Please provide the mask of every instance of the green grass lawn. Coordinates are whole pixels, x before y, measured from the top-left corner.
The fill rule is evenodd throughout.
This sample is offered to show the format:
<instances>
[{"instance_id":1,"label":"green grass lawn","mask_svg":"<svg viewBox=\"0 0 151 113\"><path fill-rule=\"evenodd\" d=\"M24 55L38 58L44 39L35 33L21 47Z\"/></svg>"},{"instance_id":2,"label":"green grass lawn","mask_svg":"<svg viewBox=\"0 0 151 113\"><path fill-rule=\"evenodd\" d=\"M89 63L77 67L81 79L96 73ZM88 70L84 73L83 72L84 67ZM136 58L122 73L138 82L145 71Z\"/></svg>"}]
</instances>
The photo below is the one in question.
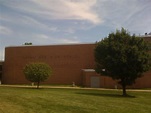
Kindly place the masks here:
<instances>
[{"instance_id":1,"label":"green grass lawn","mask_svg":"<svg viewBox=\"0 0 151 113\"><path fill-rule=\"evenodd\" d=\"M49 88L35 89L26 87L24 88L10 87L6 87L2 86L1 88L0 86L0 113L151 113L151 92L144 92L146 91L138 92L128 91L129 97L122 97L121 94L122 92L118 90L107 90L85 89L79 89L57 88Z\"/></svg>"}]
</instances>

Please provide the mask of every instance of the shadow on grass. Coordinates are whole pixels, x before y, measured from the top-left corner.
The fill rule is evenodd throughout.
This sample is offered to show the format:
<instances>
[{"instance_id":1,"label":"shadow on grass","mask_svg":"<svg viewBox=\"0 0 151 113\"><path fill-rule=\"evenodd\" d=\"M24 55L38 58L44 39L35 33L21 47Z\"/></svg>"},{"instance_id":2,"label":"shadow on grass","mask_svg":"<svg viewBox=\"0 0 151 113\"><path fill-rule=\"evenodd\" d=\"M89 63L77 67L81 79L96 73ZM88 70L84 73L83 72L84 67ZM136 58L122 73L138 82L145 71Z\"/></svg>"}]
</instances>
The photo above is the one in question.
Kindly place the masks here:
<instances>
[{"instance_id":1,"label":"shadow on grass","mask_svg":"<svg viewBox=\"0 0 151 113\"><path fill-rule=\"evenodd\" d=\"M61 88L57 87L56 88L54 87L47 87L39 86L39 88L36 87L38 86L32 86L26 85L28 86L20 85L2 85L4 86L0 86L0 87L5 88L18 89L22 89L22 90L26 89L31 90L49 90L47 89L54 90L52 89L57 90L70 90L70 88L63 88L59 87Z\"/></svg>"},{"instance_id":2,"label":"shadow on grass","mask_svg":"<svg viewBox=\"0 0 151 113\"><path fill-rule=\"evenodd\" d=\"M2 88L6 88L19 89L37 89L37 86L25 86L19 85L21 86L13 85L5 85L7 86L3 85ZM38 89L42 89L44 88L40 88Z\"/></svg>"},{"instance_id":3,"label":"shadow on grass","mask_svg":"<svg viewBox=\"0 0 151 113\"><path fill-rule=\"evenodd\" d=\"M109 94L105 93L107 94L103 93L83 93L80 92L76 94L88 95L93 96L98 96L107 97L120 98L137 98L135 96L129 95L124 96L119 94Z\"/></svg>"}]
</instances>

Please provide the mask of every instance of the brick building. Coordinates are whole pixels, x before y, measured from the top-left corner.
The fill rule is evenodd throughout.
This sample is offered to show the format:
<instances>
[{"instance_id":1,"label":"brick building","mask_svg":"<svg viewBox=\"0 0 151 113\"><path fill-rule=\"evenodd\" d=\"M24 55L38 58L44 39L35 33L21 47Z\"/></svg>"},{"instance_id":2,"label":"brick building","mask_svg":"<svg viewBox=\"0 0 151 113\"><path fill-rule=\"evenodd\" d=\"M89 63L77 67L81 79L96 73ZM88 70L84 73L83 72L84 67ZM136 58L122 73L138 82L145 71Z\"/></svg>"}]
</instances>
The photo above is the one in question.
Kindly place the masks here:
<instances>
[{"instance_id":1,"label":"brick building","mask_svg":"<svg viewBox=\"0 0 151 113\"><path fill-rule=\"evenodd\" d=\"M51 77L42 84L72 84L73 82L77 85L88 87L97 87L114 88L117 84L117 82L108 77L101 76L97 74L94 70L95 63L94 58L94 52L95 44L72 44L70 45L57 45L35 46L26 46L6 47L5 50L5 61L3 65L2 83L5 84L30 84L30 82L26 80L23 73L23 69L27 63L34 62L44 62L48 64L52 67L53 73ZM135 84L130 87L135 88L151 88L151 71L144 73L144 76L136 80L136 84ZM144 37L147 41L151 41L151 37L146 36Z\"/></svg>"}]
</instances>

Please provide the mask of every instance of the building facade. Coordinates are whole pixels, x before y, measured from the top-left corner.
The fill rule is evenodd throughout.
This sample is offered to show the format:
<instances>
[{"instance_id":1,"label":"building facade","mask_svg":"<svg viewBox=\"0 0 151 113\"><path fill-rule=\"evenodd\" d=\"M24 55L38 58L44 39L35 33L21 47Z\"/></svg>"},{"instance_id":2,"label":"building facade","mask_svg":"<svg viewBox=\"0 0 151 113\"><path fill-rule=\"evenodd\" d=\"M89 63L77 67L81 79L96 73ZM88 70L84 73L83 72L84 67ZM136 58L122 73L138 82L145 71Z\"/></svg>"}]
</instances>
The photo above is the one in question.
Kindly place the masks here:
<instances>
[{"instance_id":1,"label":"building facade","mask_svg":"<svg viewBox=\"0 0 151 113\"><path fill-rule=\"evenodd\" d=\"M1 83L2 75L3 71L2 73L3 70L2 68L3 64L3 61L0 61L0 85Z\"/></svg>"},{"instance_id":2,"label":"building facade","mask_svg":"<svg viewBox=\"0 0 151 113\"><path fill-rule=\"evenodd\" d=\"M90 69L94 67L94 63L93 50L95 46L95 44L77 44L75 45L61 45L41 46L30 46L10 47L6 47L5 50L5 61L3 71L3 75L2 80L4 84L25 84L29 82L25 79L23 72L23 67L24 69L25 65L31 62L44 62L48 64L52 67L53 72L52 76L44 83L51 84L72 84L72 82L74 82L78 85L82 85L82 78L81 73L82 69Z\"/></svg>"},{"instance_id":3,"label":"building facade","mask_svg":"<svg viewBox=\"0 0 151 113\"><path fill-rule=\"evenodd\" d=\"M6 47L5 50L5 61L3 64L3 74L1 78L3 84L30 84L30 82L26 80L24 74L23 75L23 70L26 64L33 62L44 62L48 64L49 64L53 71L53 73L51 77L42 84L72 84L73 82L77 85L83 86L86 87L100 87L109 88L120 87L117 83L117 81L115 81L108 77L101 76L94 71L95 66L94 53L95 44L73 44L71 45L59 45L37 46L26 46ZM151 88L151 71L147 71L149 72L144 73L144 76L138 79L137 79L135 84L130 87L133 88ZM148 37L144 39L148 40L146 41L151 41L151 37Z\"/></svg>"}]
</instances>

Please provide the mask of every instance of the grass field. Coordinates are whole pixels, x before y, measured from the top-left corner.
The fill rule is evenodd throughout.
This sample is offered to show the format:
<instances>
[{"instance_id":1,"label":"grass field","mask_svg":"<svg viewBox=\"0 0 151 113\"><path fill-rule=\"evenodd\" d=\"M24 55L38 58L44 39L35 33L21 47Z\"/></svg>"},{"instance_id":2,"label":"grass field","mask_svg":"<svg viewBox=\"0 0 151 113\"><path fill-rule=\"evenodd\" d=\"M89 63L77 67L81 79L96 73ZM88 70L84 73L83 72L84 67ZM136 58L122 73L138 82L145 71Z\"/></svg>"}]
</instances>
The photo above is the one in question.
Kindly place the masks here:
<instances>
[{"instance_id":1,"label":"grass field","mask_svg":"<svg viewBox=\"0 0 151 113\"><path fill-rule=\"evenodd\" d=\"M133 91L128 91L129 97L122 97L121 95L121 91L117 90L108 90L86 89L79 89L57 88L47 88L35 89L28 87L9 87L1 86L0 89L0 113L151 113L151 92L147 92L143 91L139 92Z\"/></svg>"}]
</instances>

